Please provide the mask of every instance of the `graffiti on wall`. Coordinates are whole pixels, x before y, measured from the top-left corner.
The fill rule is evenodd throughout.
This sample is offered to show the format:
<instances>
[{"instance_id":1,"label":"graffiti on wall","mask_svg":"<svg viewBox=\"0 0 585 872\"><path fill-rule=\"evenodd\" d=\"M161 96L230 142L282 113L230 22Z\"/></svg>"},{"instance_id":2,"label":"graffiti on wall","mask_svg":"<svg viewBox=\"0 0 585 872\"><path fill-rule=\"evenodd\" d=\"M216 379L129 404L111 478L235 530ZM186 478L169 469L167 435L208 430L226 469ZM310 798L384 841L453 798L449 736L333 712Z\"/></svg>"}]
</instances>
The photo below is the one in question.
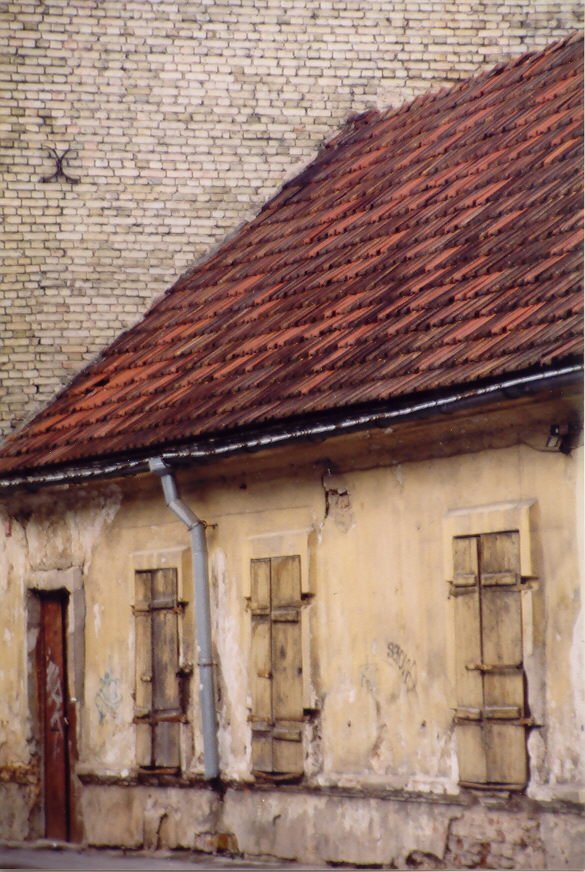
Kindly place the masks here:
<instances>
[{"instance_id":1,"label":"graffiti on wall","mask_svg":"<svg viewBox=\"0 0 585 872\"><path fill-rule=\"evenodd\" d=\"M398 643L390 641L387 645L387 653L388 657L397 667L399 671L401 679L407 691L415 690L417 682L417 676L416 661L408 656L402 647Z\"/></svg>"},{"instance_id":2,"label":"graffiti on wall","mask_svg":"<svg viewBox=\"0 0 585 872\"><path fill-rule=\"evenodd\" d=\"M46 677L47 709L50 714L50 721L49 725L51 730L62 730L63 705L63 694L61 682L61 676L59 667L50 659L47 666Z\"/></svg>"},{"instance_id":3,"label":"graffiti on wall","mask_svg":"<svg viewBox=\"0 0 585 872\"><path fill-rule=\"evenodd\" d=\"M108 669L100 679L100 687L96 695L95 703L97 708L100 726L107 717L116 718L122 699L119 678L113 675L112 671Z\"/></svg>"}]
</instances>

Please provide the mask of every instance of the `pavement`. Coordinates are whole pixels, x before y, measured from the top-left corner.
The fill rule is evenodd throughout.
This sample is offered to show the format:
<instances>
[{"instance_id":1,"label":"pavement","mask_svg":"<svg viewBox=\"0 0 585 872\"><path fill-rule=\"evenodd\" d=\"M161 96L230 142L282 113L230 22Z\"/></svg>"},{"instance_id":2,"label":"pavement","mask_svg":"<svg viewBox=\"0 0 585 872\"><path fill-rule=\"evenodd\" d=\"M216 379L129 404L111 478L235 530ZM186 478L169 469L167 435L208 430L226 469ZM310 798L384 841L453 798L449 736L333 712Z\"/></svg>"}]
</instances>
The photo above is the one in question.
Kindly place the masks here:
<instances>
[{"instance_id":1,"label":"pavement","mask_svg":"<svg viewBox=\"0 0 585 872\"><path fill-rule=\"evenodd\" d=\"M226 854L203 854L186 851L128 851L85 848L63 842L53 842L44 839L37 842L0 842L0 870L17 869L54 869L58 870L81 869L109 870L154 869L163 869L187 872L191 869L284 869L299 870L328 869L328 866L305 865L291 861L272 858L248 858L236 857Z\"/></svg>"},{"instance_id":2,"label":"pavement","mask_svg":"<svg viewBox=\"0 0 585 872\"><path fill-rule=\"evenodd\" d=\"M225 854L212 855L182 851L163 851L154 852L111 850L87 848L44 840L34 843L0 843L0 870L21 869L48 870L173 870L179 872L190 870L245 870L249 869L266 870L303 870L326 869L330 867L304 864L272 858L242 858Z\"/></svg>"}]
</instances>

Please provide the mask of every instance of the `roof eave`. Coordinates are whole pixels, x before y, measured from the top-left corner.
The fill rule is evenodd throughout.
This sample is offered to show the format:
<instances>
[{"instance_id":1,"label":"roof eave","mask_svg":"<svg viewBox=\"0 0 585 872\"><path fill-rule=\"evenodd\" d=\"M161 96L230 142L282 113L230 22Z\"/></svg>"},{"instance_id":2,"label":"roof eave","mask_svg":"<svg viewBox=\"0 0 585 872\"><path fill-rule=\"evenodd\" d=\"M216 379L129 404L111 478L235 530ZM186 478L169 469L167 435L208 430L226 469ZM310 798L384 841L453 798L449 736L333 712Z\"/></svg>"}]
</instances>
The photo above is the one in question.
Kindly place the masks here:
<instances>
[{"instance_id":1,"label":"roof eave","mask_svg":"<svg viewBox=\"0 0 585 872\"><path fill-rule=\"evenodd\" d=\"M338 415L318 416L306 421L272 426L245 433L239 432L199 439L180 446L153 448L149 453L138 452L119 458L89 460L85 463L71 464L53 469L47 467L0 477L0 491L37 488L54 485L79 483L148 472L150 460L160 458L170 464L184 464L190 461L206 461L246 452L255 452L300 441L321 439L361 430L388 426L394 423L458 411L468 407L472 410L479 405L573 385L582 379L583 363L576 363L537 373L512 376L485 385L459 389L443 396L423 399L408 398L401 404L352 413L341 409Z\"/></svg>"}]
</instances>

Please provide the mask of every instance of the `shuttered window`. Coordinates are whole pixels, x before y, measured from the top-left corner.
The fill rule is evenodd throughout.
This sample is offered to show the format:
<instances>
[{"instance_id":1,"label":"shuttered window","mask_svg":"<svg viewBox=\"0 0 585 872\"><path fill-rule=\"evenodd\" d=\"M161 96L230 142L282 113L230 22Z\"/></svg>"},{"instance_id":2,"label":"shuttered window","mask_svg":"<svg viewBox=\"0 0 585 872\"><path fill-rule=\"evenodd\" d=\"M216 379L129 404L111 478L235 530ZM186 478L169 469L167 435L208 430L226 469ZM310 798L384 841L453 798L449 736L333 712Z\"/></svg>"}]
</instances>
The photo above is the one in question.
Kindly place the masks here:
<instances>
[{"instance_id":1,"label":"shuttered window","mask_svg":"<svg viewBox=\"0 0 585 872\"><path fill-rule=\"evenodd\" d=\"M294 775L303 773L302 723L303 719L301 641L301 601L300 556L251 560L251 601L252 623L251 672L252 692L252 769L257 772Z\"/></svg>"},{"instance_id":2,"label":"shuttered window","mask_svg":"<svg viewBox=\"0 0 585 872\"><path fill-rule=\"evenodd\" d=\"M513 531L455 538L453 592L455 600L456 680L457 703L456 726L460 779L461 784L521 789L526 785L528 774L526 739L527 712L525 702L525 678L523 659L519 534Z\"/></svg>"},{"instance_id":3,"label":"shuttered window","mask_svg":"<svg viewBox=\"0 0 585 872\"><path fill-rule=\"evenodd\" d=\"M177 770L180 766L179 731L184 715L181 697L181 675L179 667L179 623L182 612L177 595L177 569L158 569L150 571L139 571L135 573L136 600L134 609L136 634L135 716L137 747L137 763L140 767Z\"/></svg>"}]
</instances>

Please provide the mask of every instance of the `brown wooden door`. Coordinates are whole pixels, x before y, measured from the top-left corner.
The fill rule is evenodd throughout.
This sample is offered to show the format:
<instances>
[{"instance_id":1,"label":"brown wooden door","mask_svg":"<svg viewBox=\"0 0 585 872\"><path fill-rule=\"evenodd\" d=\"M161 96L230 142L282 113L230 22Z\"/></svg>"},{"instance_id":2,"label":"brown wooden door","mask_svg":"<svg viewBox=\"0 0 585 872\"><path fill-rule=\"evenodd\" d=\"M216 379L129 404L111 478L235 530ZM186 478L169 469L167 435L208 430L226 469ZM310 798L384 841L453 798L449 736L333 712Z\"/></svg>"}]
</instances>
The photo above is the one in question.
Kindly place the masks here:
<instances>
[{"instance_id":1,"label":"brown wooden door","mask_svg":"<svg viewBox=\"0 0 585 872\"><path fill-rule=\"evenodd\" d=\"M40 631L38 645L38 679L43 760L43 790L45 814L45 837L63 840L70 839L70 778L68 710L66 671L66 594L58 592L41 595Z\"/></svg>"}]
</instances>

